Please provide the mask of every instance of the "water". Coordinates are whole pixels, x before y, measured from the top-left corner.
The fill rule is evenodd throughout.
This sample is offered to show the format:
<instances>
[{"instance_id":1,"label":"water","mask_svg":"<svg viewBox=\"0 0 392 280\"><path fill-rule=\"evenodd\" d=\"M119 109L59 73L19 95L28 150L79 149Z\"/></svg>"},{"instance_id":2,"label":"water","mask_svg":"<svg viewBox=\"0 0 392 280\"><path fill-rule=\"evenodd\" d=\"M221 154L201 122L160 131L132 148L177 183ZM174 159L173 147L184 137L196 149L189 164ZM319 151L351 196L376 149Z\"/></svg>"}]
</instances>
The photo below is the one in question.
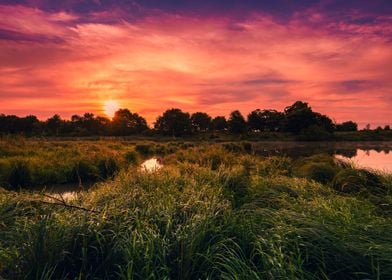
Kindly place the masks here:
<instances>
[{"instance_id":1,"label":"water","mask_svg":"<svg viewBox=\"0 0 392 280\"><path fill-rule=\"evenodd\" d=\"M64 191L66 192L50 193L46 193L48 199L53 202L61 202L68 203L78 198L79 192L73 191Z\"/></svg>"},{"instance_id":2,"label":"water","mask_svg":"<svg viewBox=\"0 0 392 280\"><path fill-rule=\"evenodd\" d=\"M158 158L152 158L145 161L141 164L141 170L147 172L153 172L158 170L162 168L163 167L162 160Z\"/></svg>"},{"instance_id":3,"label":"water","mask_svg":"<svg viewBox=\"0 0 392 280\"><path fill-rule=\"evenodd\" d=\"M357 150L356 155L350 158L339 155L334 156L339 159L348 161L354 163L356 166L364 168L373 169L386 172L392 173L392 155L389 151L385 152L378 152L374 150Z\"/></svg>"},{"instance_id":4,"label":"water","mask_svg":"<svg viewBox=\"0 0 392 280\"><path fill-rule=\"evenodd\" d=\"M296 158L303 156L309 156L322 153L331 155L336 157L336 158L352 162L359 167L377 170L392 173L392 142L319 142L315 143L295 142L269 142L261 143L261 142L255 145L255 149L256 153L265 156L286 156Z\"/></svg>"}]
</instances>

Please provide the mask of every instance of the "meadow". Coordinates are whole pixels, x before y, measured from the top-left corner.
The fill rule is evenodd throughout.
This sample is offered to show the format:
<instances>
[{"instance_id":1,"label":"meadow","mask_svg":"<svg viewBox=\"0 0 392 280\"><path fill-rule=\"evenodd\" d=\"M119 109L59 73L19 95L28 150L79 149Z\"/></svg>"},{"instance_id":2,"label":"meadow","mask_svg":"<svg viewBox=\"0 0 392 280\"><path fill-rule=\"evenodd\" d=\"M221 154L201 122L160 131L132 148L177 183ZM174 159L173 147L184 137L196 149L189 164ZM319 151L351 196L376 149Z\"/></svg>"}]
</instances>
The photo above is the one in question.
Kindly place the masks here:
<instances>
[{"instance_id":1,"label":"meadow","mask_svg":"<svg viewBox=\"0 0 392 280\"><path fill-rule=\"evenodd\" d=\"M185 141L99 140L59 140L29 139L13 137L0 139L0 192L0 276L6 279L392 279L392 174L360 169L346 162L341 162L326 154L321 154L293 159L286 157L264 157L255 153L255 143L244 141L218 143ZM46 189L72 184L81 190L71 201L46 196ZM141 161L151 157L160 157L164 168L150 172L140 169Z\"/></svg>"}]
</instances>

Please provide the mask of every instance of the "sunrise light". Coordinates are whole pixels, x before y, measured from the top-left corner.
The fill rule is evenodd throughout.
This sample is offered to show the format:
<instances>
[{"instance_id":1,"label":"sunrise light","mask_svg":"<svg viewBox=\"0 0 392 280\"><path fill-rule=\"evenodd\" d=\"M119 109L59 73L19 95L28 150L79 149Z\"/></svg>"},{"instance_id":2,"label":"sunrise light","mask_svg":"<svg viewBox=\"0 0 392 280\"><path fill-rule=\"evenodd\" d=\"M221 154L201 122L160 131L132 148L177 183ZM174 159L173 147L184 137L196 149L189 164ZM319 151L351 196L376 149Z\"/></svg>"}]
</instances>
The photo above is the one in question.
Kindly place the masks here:
<instances>
[{"instance_id":1,"label":"sunrise light","mask_svg":"<svg viewBox=\"0 0 392 280\"><path fill-rule=\"evenodd\" d=\"M113 118L115 114L115 112L119 109L119 105L117 101L112 100L108 100L107 102L106 100L103 106L103 110L106 115L111 118Z\"/></svg>"}]
</instances>

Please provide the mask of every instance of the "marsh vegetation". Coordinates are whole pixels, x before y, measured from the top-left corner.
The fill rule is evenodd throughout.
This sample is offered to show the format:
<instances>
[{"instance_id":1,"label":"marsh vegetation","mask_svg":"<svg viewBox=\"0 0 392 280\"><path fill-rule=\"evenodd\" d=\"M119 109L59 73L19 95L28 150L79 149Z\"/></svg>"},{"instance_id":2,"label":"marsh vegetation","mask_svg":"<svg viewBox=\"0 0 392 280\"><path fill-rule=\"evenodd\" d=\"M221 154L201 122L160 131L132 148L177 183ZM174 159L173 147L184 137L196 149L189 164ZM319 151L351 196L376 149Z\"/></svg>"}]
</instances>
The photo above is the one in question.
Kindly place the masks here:
<instances>
[{"instance_id":1,"label":"marsh vegetation","mask_svg":"<svg viewBox=\"0 0 392 280\"><path fill-rule=\"evenodd\" d=\"M111 141L36 141L20 138L12 141L2 140L0 152L1 185L0 194L0 276L9 279L289 279L392 279L392 200L392 174L361 169L326 154L318 154L304 157L264 156L257 153L258 148L251 142L220 143ZM89 183L96 183L67 201L50 199L45 192L44 186L73 183L82 189ZM157 157L163 166L148 173L141 168L141 162L152 157Z\"/></svg>"}]
</instances>

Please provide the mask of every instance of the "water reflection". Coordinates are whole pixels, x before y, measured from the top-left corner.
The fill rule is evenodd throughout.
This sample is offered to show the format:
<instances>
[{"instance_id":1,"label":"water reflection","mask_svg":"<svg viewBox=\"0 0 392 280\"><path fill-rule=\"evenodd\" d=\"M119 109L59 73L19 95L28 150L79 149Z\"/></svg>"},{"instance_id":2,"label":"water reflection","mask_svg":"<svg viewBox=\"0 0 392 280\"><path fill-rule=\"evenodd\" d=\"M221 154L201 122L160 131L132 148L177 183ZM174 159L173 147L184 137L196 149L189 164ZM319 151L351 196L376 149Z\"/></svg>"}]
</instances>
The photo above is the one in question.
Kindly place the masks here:
<instances>
[{"instance_id":1,"label":"water reflection","mask_svg":"<svg viewBox=\"0 0 392 280\"><path fill-rule=\"evenodd\" d=\"M153 172L158 170L162 168L163 167L162 160L163 159L157 158L152 158L145 161L141 164L141 167L142 171L149 172Z\"/></svg>"},{"instance_id":2,"label":"water reflection","mask_svg":"<svg viewBox=\"0 0 392 280\"><path fill-rule=\"evenodd\" d=\"M282 155L295 158L323 153L338 157L339 159L350 160L356 165L362 167L376 169L382 171L392 172L392 142L327 142L309 143L301 142L297 143L291 142L269 142L265 143L260 143L255 145L255 152L260 155L265 156L282 156Z\"/></svg>"},{"instance_id":3,"label":"water reflection","mask_svg":"<svg viewBox=\"0 0 392 280\"><path fill-rule=\"evenodd\" d=\"M67 202L69 202L76 199L79 193L80 192L71 191L67 191L69 192L55 193L51 193L47 194L48 196L53 198L53 200L57 200Z\"/></svg>"},{"instance_id":4,"label":"water reflection","mask_svg":"<svg viewBox=\"0 0 392 280\"><path fill-rule=\"evenodd\" d=\"M375 169L381 171L392 172L392 154L388 152L379 152L375 150L357 150L355 156L351 157L347 157L340 155L336 155L335 157L342 160L348 160L353 163L358 167Z\"/></svg>"}]
</instances>

